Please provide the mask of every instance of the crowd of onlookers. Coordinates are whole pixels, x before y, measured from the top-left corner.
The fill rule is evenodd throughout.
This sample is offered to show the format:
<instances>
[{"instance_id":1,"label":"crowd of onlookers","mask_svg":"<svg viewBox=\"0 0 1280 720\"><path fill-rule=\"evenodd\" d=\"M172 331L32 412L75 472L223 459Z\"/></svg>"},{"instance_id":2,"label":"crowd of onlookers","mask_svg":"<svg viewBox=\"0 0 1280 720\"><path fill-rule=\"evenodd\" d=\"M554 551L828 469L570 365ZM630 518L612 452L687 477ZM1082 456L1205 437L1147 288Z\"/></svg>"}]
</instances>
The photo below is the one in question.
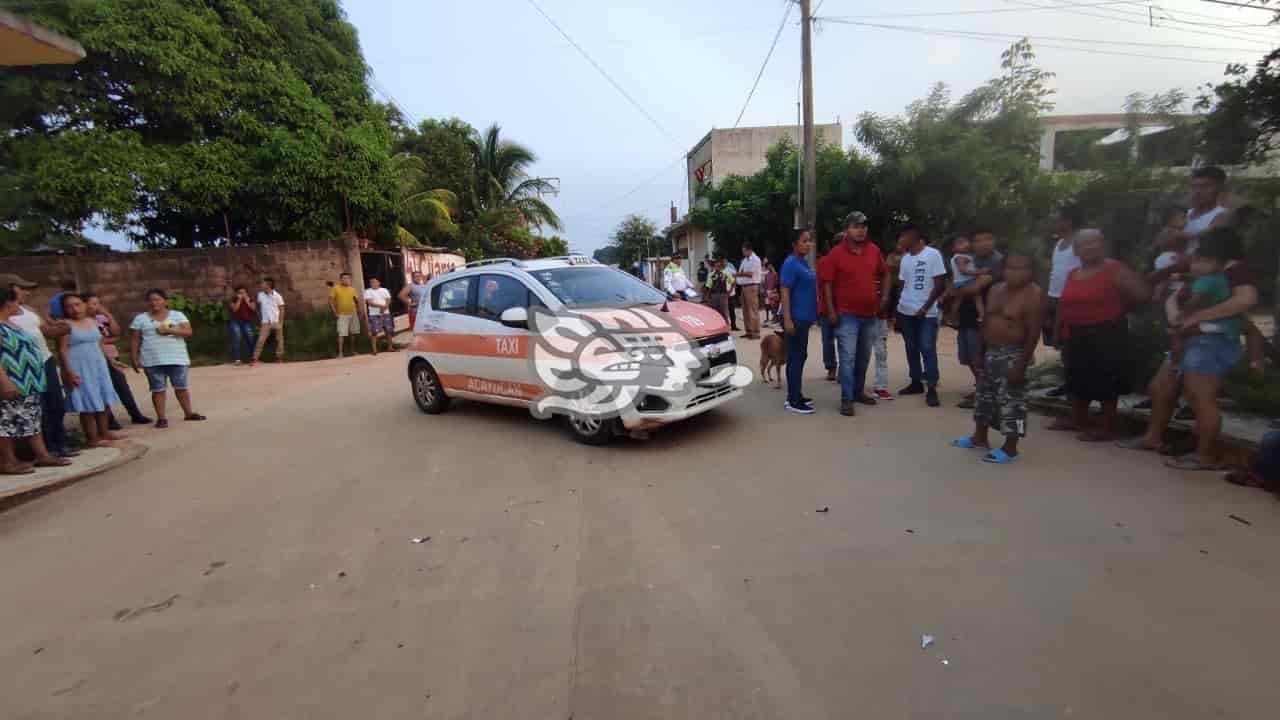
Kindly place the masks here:
<instances>
[{"instance_id":1,"label":"crowd of onlookers","mask_svg":"<svg viewBox=\"0 0 1280 720\"><path fill-rule=\"evenodd\" d=\"M1217 402L1225 378L1248 357L1251 368L1261 369L1263 338L1247 314L1258 302L1257 274L1247 265L1241 232L1246 213L1229 210L1220 203L1227 177L1219 167L1202 167L1192 171L1189 207L1170 207L1151 247L1151 267L1140 272L1116 257L1102 231L1088 226L1080 207L1067 205L1054 215L1045 252L998 252L996 233L982 227L947 239L948 260L916 226L902 226L889 253L868 239L866 216L850 212L841 231L813 267L808 260L813 238L807 230L797 234L790 254L775 273L768 262L756 265L749 245L737 270L724 256L699 263L696 287L677 272L679 257L664 275L664 290L678 296L682 283L700 289L704 300L736 327L733 298L736 290L746 319L751 314L747 297L762 299L769 320L777 319L786 335L787 410L802 414L814 413L813 400L803 394L802 379L810 327L819 325L827 379L840 384L840 414L854 416L858 405L873 405L896 397L887 389L888 337L894 330L902 335L910 381L897 395L924 395L927 406L940 406L937 337L942 324L955 327L959 362L971 370L974 386L959 405L974 411L974 433L952 441L957 447L981 449L984 461L1005 464L1018 458L1018 440L1026 434L1026 374L1040 342L1059 350L1066 381L1049 395L1070 399L1072 414L1049 425L1050 429L1072 431L1083 442L1113 442L1123 448L1163 453L1169 467L1187 470L1219 470L1221 415ZM1156 316L1167 337L1167 352L1158 372L1148 383L1150 414L1145 434L1122 439L1117 421L1118 399L1148 381L1135 374L1133 326ZM1264 442L1260 469L1232 475L1233 481L1249 484L1280 483L1280 462L1280 432ZM1163 439L1181 397L1196 427L1197 448L1188 454ZM1037 259L1047 257L1046 286L1037 283ZM865 377L874 353L877 375L869 388ZM989 428L1005 436L1000 447L988 443ZM762 267L763 279L757 282L754 267ZM1095 403L1102 412L1095 419L1090 410ZM757 336L748 323L745 337Z\"/></svg>"}]
</instances>

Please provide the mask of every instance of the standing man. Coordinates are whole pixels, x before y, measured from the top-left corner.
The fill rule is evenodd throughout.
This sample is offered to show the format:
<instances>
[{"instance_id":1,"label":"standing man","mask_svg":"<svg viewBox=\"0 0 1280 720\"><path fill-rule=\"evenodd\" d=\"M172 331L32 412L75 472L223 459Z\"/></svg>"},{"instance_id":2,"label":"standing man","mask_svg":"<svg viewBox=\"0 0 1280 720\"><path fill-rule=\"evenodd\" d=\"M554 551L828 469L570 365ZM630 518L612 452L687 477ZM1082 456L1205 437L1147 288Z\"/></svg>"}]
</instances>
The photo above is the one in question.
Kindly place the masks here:
<instances>
[{"instance_id":1,"label":"standing man","mask_svg":"<svg viewBox=\"0 0 1280 720\"><path fill-rule=\"evenodd\" d=\"M877 402L865 392L865 376L876 335L876 316L887 300L890 285L885 264L879 248L868 240L867 219L863 213L854 210L845 218L845 240L828 254L827 276L821 279L822 289L829 312L828 320L834 328L839 358L839 377L841 389L841 415L855 416L855 402L873 406Z\"/></svg>"},{"instance_id":2,"label":"standing man","mask_svg":"<svg viewBox=\"0 0 1280 720\"><path fill-rule=\"evenodd\" d=\"M391 297L390 292L382 286L379 278L371 277L364 292L364 300L367 307L368 323L373 355L377 355L378 339L380 335L385 337L388 351L393 351L394 321L390 309Z\"/></svg>"},{"instance_id":3,"label":"standing man","mask_svg":"<svg viewBox=\"0 0 1280 720\"><path fill-rule=\"evenodd\" d=\"M820 315L819 320L824 367L826 371L826 379L831 382L838 381L838 365L835 341L835 326L830 319L835 310L828 305L826 292L821 287L822 283L830 280L830 259L832 250L844 242L845 234L842 230L834 236L831 248L817 262L817 275L819 279L820 286L818 297Z\"/></svg>"},{"instance_id":4,"label":"standing man","mask_svg":"<svg viewBox=\"0 0 1280 720\"><path fill-rule=\"evenodd\" d=\"M707 304L721 314L725 321L729 322L729 303L734 283L734 279L727 271L725 258L721 257L716 259L714 268L710 273L704 286Z\"/></svg>"},{"instance_id":5,"label":"standing man","mask_svg":"<svg viewBox=\"0 0 1280 720\"><path fill-rule=\"evenodd\" d=\"M357 310L357 291L352 285L352 277L350 273L345 272L340 275L339 284L330 290L329 306L336 318L337 352L337 358L344 358L344 342L347 337L352 337L352 350L354 355L356 351L356 338L359 332L360 325Z\"/></svg>"},{"instance_id":6,"label":"standing man","mask_svg":"<svg viewBox=\"0 0 1280 720\"><path fill-rule=\"evenodd\" d=\"M972 410L976 401L976 391L981 378L983 353L982 321L979 316L977 299L982 298L984 302L993 284L1003 281L1003 256L995 250L996 238L989 229L981 228L972 234L971 244L972 256L972 269L990 271L979 275L973 283L952 290L958 302L957 315L958 328L957 333L958 361L969 368L974 379L974 394L966 398L957 406Z\"/></svg>"},{"instance_id":7,"label":"standing man","mask_svg":"<svg viewBox=\"0 0 1280 720\"><path fill-rule=\"evenodd\" d=\"M735 265L722 255L725 265L727 271L735 281L729 293L729 316L731 331L738 331L739 327L737 319L737 309L740 303L738 288L736 282L737 269Z\"/></svg>"},{"instance_id":8,"label":"standing man","mask_svg":"<svg viewBox=\"0 0 1280 720\"><path fill-rule=\"evenodd\" d=\"M700 261L696 273L696 280L698 287L705 287L711 270L706 259Z\"/></svg>"},{"instance_id":9,"label":"standing man","mask_svg":"<svg viewBox=\"0 0 1280 720\"><path fill-rule=\"evenodd\" d=\"M805 230L799 234L793 244L793 253L784 261L780 277L781 293L781 311L786 342L786 362L787 398L784 407L788 411L800 414L812 414L814 410L811 401L802 395L802 377L807 355L809 331L817 316L817 291L815 271L809 266L807 258L812 246L810 231Z\"/></svg>"},{"instance_id":10,"label":"standing man","mask_svg":"<svg viewBox=\"0 0 1280 720\"><path fill-rule=\"evenodd\" d=\"M760 258L755 254L751 242L744 242L741 246L743 257L736 275L736 280L743 309L743 337L749 339L759 339L761 326L759 314L760 300L760 284L762 280L762 266Z\"/></svg>"},{"instance_id":11,"label":"standing man","mask_svg":"<svg viewBox=\"0 0 1280 720\"><path fill-rule=\"evenodd\" d=\"M1226 182L1226 173L1218 166L1205 166L1194 169L1191 174L1190 189L1191 206L1183 232L1189 236L1185 253L1187 257L1194 255L1199 243L1199 237L1206 231L1215 225L1228 224L1230 213L1219 201Z\"/></svg>"},{"instance_id":12,"label":"standing man","mask_svg":"<svg viewBox=\"0 0 1280 720\"><path fill-rule=\"evenodd\" d=\"M285 303L282 296L275 290L274 279L270 277L264 277L260 283L260 288L256 300L258 307L260 319L259 337L256 343L251 365L257 365L270 333L275 332L276 346L276 363L282 363L284 356L283 316Z\"/></svg>"},{"instance_id":13,"label":"standing man","mask_svg":"<svg viewBox=\"0 0 1280 720\"><path fill-rule=\"evenodd\" d=\"M900 391L899 395L926 394L926 404L933 408L940 405L936 387L939 379L936 344L939 327L939 310L936 303L946 289L947 269L941 253L927 244L921 230L912 224L907 224L901 229L899 242L904 245L906 252L901 261L899 277L903 283L897 309L899 326L903 335L911 381L909 385Z\"/></svg>"},{"instance_id":14,"label":"standing man","mask_svg":"<svg viewBox=\"0 0 1280 720\"><path fill-rule=\"evenodd\" d=\"M411 274L411 283L402 288L398 297L408 308L410 332L416 325L416 319L419 308L426 305L427 285L427 280L424 273L418 271Z\"/></svg>"},{"instance_id":15,"label":"standing man","mask_svg":"<svg viewBox=\"0 0 1280 720\"><path fill-rule=\"evenodd\" d=\"M252 359L255 346L252 327L258 316L257 307L253 299L249 295L246 287L238 285L234 289L234 295L230 303L229 332L231 340L231 356L235 366L241 366L243 350L243 357Z\"/></svg>"},{"instance_id":16,"label":"standing man","mask_svg":"<svg viewBox=\"0 0 1280 720\"><path fill-rule=\"evenodd\" d=\"M1056 335L1057 321L1057 306L1070 272L1080 266L1080 261L1075 252L1074 245L1075 234L1083 225L1083 214L1079 206L1072 204L1061 206L1054 220L1053 234L1051 238L1051 262L1049 279L1043 311L1043 335L1044 343L1047 347L1060 348ZM1060 397L1066 394L1066 383L1048 391L1049 397Z\"/></svg>"},{"instance_id":17,"label":"standing man","mask_svg":"<svg viewBox=\"0 0 1280 720\"><path fill-rule=\"evenodd\" d=\"M684 300L688 299L687 293L692 287L682 267L682 255L678 252L672 254L669 262L663 271L662 287L669 297L673 299Z\"/></svg>"},{"instance_id":18,"label":"standing man","mask_svg":"<svg viewBox=\"0 0 1280 720\"><path fill-rule=\"evenodd\" d=\"M37 284L13 274L0 275L0 282L12 288L22 311L11 317L10 321L25 333L35 342L44 366L45 387L41 394L42 416L42 432L46 446L50 454L63 458L72 457L79 454L68 447L64 421L65 409L65 397L59 374L58 364L48 347L47 339L58 339L70 332L70 325L63 320L46 321L26 303Z\"/></svg>"},{"instance_id":19,"label":"standing man","mask_svg":"<svg viewBox=\"0 0 1280 720\"><path fill-rule=\"evenodd\" d=\"M989 448L988 429L994 427L1006 437L1003 447L989 450L983 459L987 462L1006 465L1018 457L1018 441L1025 435L1026 415L1025 392L1026 369L1034 354L1040 336L1043 295L1041 290L1032 280L1034 272L1031 257L1024 255L1014 255L1009 257L1005 281L996 284L989 293L983 329L984 352L974 415L975 430L972 436L952 441L954 446L964 448Z\"/></svg>"}]
</instances>

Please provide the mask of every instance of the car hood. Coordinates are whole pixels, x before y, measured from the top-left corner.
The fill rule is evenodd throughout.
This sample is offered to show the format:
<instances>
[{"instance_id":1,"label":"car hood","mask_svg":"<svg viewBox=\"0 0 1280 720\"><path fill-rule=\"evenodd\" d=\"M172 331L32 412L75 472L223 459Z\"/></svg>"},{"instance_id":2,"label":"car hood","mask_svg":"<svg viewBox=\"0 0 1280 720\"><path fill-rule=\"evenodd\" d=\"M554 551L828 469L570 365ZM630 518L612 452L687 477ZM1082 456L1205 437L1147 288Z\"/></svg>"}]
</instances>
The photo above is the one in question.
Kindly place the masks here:
<instances>
[{"instance_id":1,"label":"car hood","mask_svg":"<svg viewBox=\"0 0 1280 720\"><path fill-rule=\"evenodd\" d=\"M671 301L665 304L666 312L662 312L664 305L644 305L639 307L671 321L688 337L695 340L727 333L730 329L723 318L716 310L701 304L682 301ZM603 320L616 310L604 309L600 310L580 310L580 314L599 321Z\"/></svg>"}]
</instances>

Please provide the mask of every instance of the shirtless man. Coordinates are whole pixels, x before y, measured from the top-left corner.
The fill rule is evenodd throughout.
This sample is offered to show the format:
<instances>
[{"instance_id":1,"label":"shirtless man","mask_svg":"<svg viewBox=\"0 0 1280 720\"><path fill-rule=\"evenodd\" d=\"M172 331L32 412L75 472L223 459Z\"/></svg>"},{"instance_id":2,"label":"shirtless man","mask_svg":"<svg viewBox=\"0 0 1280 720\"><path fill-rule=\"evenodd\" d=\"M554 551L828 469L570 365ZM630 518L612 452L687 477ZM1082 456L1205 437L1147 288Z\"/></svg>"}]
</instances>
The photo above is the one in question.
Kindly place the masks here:
<instances>
[{"instance_id":1,"label":"shirtless man","mask_svg":"<svg viewBox=\"0 0 1280 720\"><path fill-rule=\"evenodd\" d=\"M1024 255L1010 255L1006 260L1004 281L994 285L988 296L983 335L985 354L976 360L983 368L977 389L974 417L975 429L972 436L954 440L952 445L962 448L989 448L988 429L995 426L1005 437L1004 447L987 451L983 461L998 464L1010 464L1018 455L1018 441L1025 433L1026 406L1024 397L1027 366L1039 341L1043 309L1042 290L1032 281L1034 269L1031 257Z\"/></svg>"}]
</instances>

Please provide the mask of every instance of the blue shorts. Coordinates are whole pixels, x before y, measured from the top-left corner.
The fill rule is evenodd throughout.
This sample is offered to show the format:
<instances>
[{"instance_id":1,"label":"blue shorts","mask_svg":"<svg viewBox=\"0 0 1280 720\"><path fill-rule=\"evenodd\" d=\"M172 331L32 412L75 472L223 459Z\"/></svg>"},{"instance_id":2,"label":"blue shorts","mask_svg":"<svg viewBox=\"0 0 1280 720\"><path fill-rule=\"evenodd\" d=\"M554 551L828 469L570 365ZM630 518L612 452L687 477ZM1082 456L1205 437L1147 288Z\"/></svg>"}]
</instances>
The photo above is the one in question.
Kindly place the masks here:
<instances>
[{"instance_id":1,"label":"blue shorts","mask_svg":"<svg viewBox=\"0 0 1280 720\"><path fill-rule=\"evenodd\" d=\"M981 330L977 328L966 328L962 327L957 330L957 339L958 361L960 365L971 366L983 354Z\"/></svg>"},{"instance_id":2,"label":"blue shorts","mask_svg":"<svg viewBox=\"0 0 1280 720\"><path fill-rule=\"evenodd\" d=\"M393 317L389 312L377 315L369 315L368 318L369 331L371 335L376 335L384 332L389 336L394 334L394 321Z\"/></svg>"},{"instance_id":3,"label":"blue shorts","mask_svg":"<svg viewBox=\"0 0 1280 720\"><path fill-rule=\"evenodd\" d=\"M1242 358L1243 351L1238 337L1219 334L1200 334L1187 339L1179 368L1181 373L1213 376L1221 378L1233 370Z\"/></svg>"},{"instance_id":4,"label":"blue shorts","mask_svg":"<svg viewBox=\"0 0 1280 720\"><path fill-rule=\"evenodd\" d=\"M166 381L176 390L188 390L188 365L159 365L157 366L149 366L144 368L149 384L151 393L163 393L166 389Z\"/></svg>"}]
</instances>

